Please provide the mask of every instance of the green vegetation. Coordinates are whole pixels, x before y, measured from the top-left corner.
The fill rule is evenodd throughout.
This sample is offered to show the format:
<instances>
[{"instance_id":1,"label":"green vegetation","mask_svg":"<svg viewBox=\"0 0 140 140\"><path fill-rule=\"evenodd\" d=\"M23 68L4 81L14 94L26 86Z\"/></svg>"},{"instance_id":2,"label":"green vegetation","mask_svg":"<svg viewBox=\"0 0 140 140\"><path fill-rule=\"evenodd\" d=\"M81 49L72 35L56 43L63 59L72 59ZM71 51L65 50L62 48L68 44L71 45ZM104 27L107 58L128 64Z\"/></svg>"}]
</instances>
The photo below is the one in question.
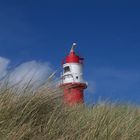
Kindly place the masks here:
<instances>
[{"instance_id":1,"label":"green vegetation","mask_svg":"<svg viewBox=\"0 0 140 140\"><path fill-rule=\"evenodd\" d=\"M27 86L25 89L9 88L2 86L0 89L0 140L140 140L140 108L127 105L122 105L107 103L99 103L93 107L87 107L83 105L79 105L71 107L64 105L61 101L61 93L58 89L54 88L43 87L35 91L29 90Z\"/></svg>"}]
</instances>

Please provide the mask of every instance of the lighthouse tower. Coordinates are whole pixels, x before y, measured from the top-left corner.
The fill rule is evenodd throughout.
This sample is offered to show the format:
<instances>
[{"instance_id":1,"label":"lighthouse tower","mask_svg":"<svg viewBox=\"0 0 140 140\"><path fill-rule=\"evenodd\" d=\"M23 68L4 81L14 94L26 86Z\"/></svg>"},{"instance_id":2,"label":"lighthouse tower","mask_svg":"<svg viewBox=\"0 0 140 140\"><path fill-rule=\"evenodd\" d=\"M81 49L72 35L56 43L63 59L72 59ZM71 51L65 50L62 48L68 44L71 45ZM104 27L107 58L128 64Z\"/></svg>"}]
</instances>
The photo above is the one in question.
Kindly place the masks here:
<instances>
[{"instance_id":1,"label":"lighthouse tower","mask_svg":"<svg viewBox=\"0 0 140 140\"><path fill-rule=\"evenodd\" d=\"M61 82L60 86L63 90L64 94L63 99L64 97L64 102L69 105L73 105L79 103L83 103L84 101L84 94L83 96L84 89L88 88L87 87L87 83L83 80L83 62L84 58L79 57L74 51L75 46L76 48L76 43L73 43L72 47L68 56L67 55L63 62L63 71L61 75Z\"/></svg>"}]
</instances>

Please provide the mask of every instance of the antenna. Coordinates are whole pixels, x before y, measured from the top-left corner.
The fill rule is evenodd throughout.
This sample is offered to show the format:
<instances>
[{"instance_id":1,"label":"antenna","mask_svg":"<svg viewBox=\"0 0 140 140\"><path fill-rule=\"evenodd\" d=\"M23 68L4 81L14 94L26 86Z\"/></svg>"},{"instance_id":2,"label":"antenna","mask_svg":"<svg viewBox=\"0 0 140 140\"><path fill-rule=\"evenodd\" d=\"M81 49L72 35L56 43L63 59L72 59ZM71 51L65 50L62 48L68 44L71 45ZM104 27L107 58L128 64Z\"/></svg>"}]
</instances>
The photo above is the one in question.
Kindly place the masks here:
<instances>
[{"instance_id":1,"label":"antenna","mask_svg":"<svg viewBox=\"0 0 140 140\"><path fill-rule=\"evenodd\" d=\"M69 53L74 52L74 48L78 45L75 43L74 42L70 51L71 52Z\"/></svg>"}]
</instances>

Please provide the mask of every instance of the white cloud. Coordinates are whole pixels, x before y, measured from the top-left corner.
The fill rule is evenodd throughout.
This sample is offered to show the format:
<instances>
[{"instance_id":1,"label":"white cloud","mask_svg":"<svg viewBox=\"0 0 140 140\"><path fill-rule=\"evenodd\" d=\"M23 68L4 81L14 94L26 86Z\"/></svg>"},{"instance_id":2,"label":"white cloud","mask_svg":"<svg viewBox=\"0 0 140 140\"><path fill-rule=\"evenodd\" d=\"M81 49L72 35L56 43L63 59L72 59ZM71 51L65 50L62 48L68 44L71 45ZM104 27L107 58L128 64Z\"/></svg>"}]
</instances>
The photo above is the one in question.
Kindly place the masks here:
<instances>
[{"instance_id":1,"label":"white cloud","mask_svg":"<svg viewBox=\"0 0 140 140\"><path fill-rule=\"evenodd\" d=\"M45 62L44 63L38 62L34 60L35 61L31 61L20 64L19 66L14 68L10 73L8 77L8 81L10 85L18 85L23 86L29 83L32 84L33 84L34 87L37 87L47 80L47 79L52 72L53 71L49 63ZM9 60L5 58L0 57L0 78L2 78L8 74L8 68L10 64L10 60Z\"/></svg>"},{"instance_id":2,"label":"white cloud","mask_svg":"<svg viewBox=\"0 0 140 140\"><path fill-rule=\"evenodd\" d=\"M92 80L88 81L88 83L87 92L93 94L96 90L96 82L93 80Z\"/></svg>"},{"instance_id":3,"label":"white cloud","mask_svg":"<svg viewBox=\"0 0 140 140\"><path fill-rule=\"evenodd\" d=\"M10 83L14 84L18 84L23 85L30 83L34 84L34 86L38 86L46 80L51 72L52 72L52 70L47 62L43 63L42 63L35 61L29 61L31 62L26 62L20 65L13 70L13 71L10 75Z\"/></svg>"},{"instance_id":4,"label":"white cloud","mask_svg":"<svg viewBox=\"0 0 140 140\"><path fill-rule=\"evenodd\" d=\"M8 71L8 67L10 63L10 60L2 57L0 57L0 79L4 77L7 73Z\"/></svg>"}]
</instances>

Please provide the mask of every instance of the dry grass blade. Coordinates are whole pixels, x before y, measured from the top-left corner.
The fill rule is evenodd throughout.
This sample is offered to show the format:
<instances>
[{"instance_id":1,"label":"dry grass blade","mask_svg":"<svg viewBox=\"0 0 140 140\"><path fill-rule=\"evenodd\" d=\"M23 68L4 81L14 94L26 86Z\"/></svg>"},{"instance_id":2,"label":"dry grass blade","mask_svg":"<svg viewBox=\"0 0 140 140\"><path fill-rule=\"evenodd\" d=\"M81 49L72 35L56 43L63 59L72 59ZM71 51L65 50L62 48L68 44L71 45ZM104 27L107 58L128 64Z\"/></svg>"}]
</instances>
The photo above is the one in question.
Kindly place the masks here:
<instances>
[{"instance_id":1,"label":"dry grass blade","mask_svg":"<svg viewBox=\"0 0 140 140\"><path fill-rule=\"evenodd\" d=\"M140 108L129 105L120 105L107 103L100 103L91 108L83 105L78 105L71 107L65 106L61 101L62 91L53 85L49 84L52 82L48 81L46 85L45 83L42 87L31 92L30 86L26 86L26 89L21 90L13 88L5 88L4 90L2 85L0 91L0 140L140 140Z\"/></svg>"}]
</instances>

